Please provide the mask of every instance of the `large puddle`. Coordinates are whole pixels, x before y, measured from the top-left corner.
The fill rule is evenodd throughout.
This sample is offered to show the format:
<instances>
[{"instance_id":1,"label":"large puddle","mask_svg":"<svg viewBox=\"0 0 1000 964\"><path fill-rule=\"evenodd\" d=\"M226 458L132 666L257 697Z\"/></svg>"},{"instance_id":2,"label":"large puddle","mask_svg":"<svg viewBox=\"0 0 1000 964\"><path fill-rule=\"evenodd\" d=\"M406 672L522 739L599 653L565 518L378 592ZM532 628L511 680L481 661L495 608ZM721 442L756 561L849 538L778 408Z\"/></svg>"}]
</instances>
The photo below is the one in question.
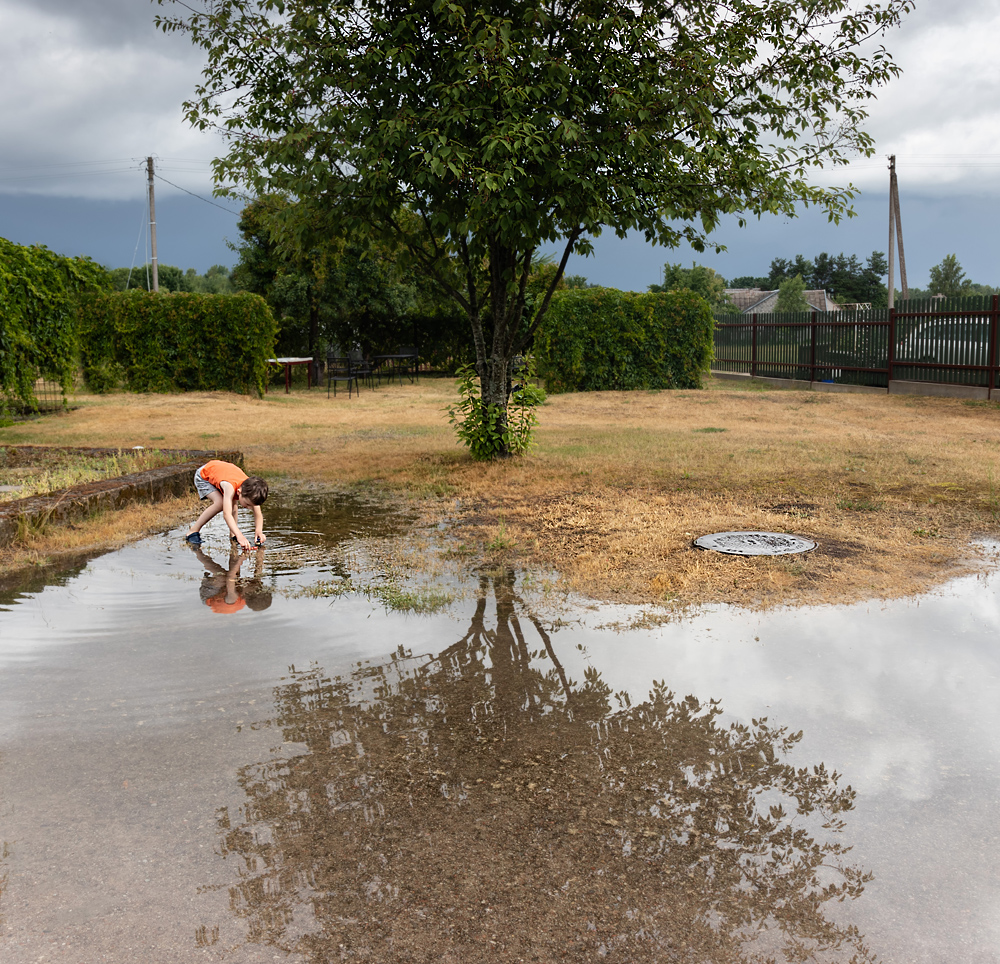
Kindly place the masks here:
<instances>
[{"instance_id":1,"label":"large puddle","mask_svg":"<svg viewBox=\"0 0 1000 964\"><path fill-rule=\"evenodd\" d=\"M611 630L638 614L618 607L542 617L522 574L505 570L470 576L469 592L434 616L390 612L366 595L296 596L296 587L357 577L356 536L392 534L401 518L327 497L305 495L267 512L268 550L231 567L225 532L214 524L199 554L171 533L89 561L46 585L6 594L0 614L0 959L6 964L41 961L557 961L821 961L992 962L1000 960L1000 878L996 866L1000 702L997 697L1000 588L994 575L957 581L935 595L891 603L756 614L720 607L653 629Z\"/></svg>"}]
</instances>

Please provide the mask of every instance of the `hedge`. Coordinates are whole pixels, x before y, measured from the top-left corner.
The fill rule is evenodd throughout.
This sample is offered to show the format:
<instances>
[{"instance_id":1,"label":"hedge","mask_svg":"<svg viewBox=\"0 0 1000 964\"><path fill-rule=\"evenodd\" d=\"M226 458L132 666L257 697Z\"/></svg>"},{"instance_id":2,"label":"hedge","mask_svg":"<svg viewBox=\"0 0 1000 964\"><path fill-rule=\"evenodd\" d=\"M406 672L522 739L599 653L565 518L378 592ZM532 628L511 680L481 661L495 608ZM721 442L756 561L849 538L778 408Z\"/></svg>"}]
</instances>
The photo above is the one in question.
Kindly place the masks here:
<instances>
[{"instance_id":1,"label":"hedge","mask_svg":"<svg viewBox=\"0 0 1000 964\"><path fill-rule=\"evenodd\" d=\"M635 293L603 288L557 291L534 339L534 355L538 375L545 379L546 389L552 392L643 389L701 388L701 375L708 370L713 354L713 318L709 303L686 288L665 293Z\"/></svg>"},{"instance_id":2,"label":"hedge","mask_svg":"<svg viewBox=\"0 0 1000 964\"><path fill-rule=\"evenodd\" d=\"M161 392L195 390L221 390L260 395L264 392L268 358L273 357L277 325L268 305L260 296L247 293L228 295L176 293L153 293L139 290L99 294L87 299L79 326L80 352L84 377L92 391L107 392L121 387L135 392Z\"/></svg>"},{"instance_id":3,"label":"hedge","mask_svg":"<svg viewBox=\"0 0 1000 964\"><path fill-rule=\"evenodd\" d=\"M88 258L64 258L41 246L25 247L0 238L0 392L15 399L27 408L37 408L33 385L40 375L59 381L65 393L71 386L76 360L76 327L82 293L110 286L110 278L102 267Z\"/></svg>"}]
</instances>

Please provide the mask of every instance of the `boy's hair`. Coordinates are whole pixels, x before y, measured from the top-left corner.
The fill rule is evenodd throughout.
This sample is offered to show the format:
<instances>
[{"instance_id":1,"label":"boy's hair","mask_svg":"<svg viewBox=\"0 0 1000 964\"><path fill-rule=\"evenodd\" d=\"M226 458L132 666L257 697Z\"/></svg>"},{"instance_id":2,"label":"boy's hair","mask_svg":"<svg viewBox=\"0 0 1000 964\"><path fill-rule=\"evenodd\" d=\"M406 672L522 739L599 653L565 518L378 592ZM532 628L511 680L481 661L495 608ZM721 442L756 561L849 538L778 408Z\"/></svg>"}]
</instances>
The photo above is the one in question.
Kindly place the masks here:
<instances>
[{"instance_id":1,"label":"boy's hair","mask_svg":"<svg viewBox=\"0 0 1000 964\"><path fill-rule=\"evenodd\" d=\"M247 498L253 504L258 506L264 503L268 496L268 485L266 481L258 477L248 477L242 484L240 488L240 494Z\"/></svg>"},{"instance_id":2,"label":"boy's hair","mask_svg":"<svg viewBox=\"0 0 1000 964\"><path fill-rule=\"evenodd\" d=\"M247 607L254 611L262 611L270 607L272 603L272 592L264 590L259 591L255 590L251 591L249 589L245 592L244 597Z\"/></svg>"}]
</instances>

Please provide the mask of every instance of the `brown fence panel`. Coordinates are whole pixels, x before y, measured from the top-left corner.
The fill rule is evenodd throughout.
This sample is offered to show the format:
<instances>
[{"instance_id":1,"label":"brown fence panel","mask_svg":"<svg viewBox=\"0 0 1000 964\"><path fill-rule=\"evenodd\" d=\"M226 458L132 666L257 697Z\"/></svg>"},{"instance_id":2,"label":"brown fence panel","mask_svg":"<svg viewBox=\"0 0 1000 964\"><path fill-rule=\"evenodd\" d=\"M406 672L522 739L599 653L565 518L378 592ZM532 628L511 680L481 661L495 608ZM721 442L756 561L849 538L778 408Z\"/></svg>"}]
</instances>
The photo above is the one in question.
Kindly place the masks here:
<instances>
[{"instance_id":1,"label":"brown fence panel","mask_svg":"<svg viewBox=\"0 0 1000 964\"><path fill-rule=\"evenodd\" d=\"M908 300L893 308L845 312L817 312L796 314L716 315L714 370L782 378L885 387L893 379L992 387L997 387L1000 362L1000 307L997 295L948 299Z\"/></svg>"}]
</instances>

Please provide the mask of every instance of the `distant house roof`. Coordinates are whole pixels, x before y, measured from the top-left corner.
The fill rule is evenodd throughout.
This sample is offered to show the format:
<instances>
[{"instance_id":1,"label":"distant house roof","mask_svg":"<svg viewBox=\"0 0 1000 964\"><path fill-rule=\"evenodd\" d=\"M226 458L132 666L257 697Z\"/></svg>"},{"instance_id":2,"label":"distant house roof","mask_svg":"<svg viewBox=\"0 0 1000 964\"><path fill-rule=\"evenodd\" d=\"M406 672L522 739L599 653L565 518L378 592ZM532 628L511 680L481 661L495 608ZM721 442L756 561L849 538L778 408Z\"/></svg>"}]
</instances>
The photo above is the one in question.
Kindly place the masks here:
<instances>
[{"instance_id":1,"label":"distant house roof","mask_svg":"<svg viewBox=\"0 0 1000 964\"><path fill-rule=\"evenodd\" d=\"M757 288L746 288L742 289L725 289L726 293L742 314L774 313L779 291L767 291ZM839 310L837 304L831 300L823 289L805 290L802 295L810 305L818 311L834 311Z\"/></svg>"}]
</instances>

